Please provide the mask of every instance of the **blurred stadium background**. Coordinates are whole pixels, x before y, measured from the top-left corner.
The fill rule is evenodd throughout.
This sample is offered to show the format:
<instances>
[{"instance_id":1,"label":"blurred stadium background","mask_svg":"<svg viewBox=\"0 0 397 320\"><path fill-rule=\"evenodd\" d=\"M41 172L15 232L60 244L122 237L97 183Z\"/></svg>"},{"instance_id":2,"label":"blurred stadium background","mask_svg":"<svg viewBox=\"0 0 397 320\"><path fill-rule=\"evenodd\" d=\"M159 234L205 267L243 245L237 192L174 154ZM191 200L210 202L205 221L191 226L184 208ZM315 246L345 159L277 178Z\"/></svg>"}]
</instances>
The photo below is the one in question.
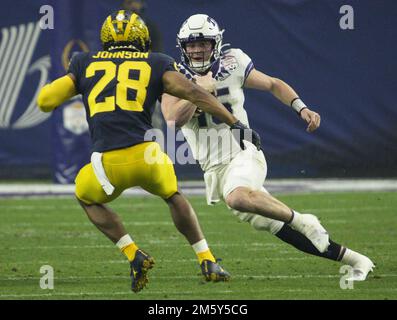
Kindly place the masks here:
<instances>
[{"instance_id":1,"label":"blurred stadium background","mask_svg":"<svg viewBox=\"0 0 397 320\"><path fill-rule=\"evenodd\" d=\"M397 43L397 2L393 0L229 0L147 0L143 16L150 22L157 48L179 60L179 52L176 46L176 35L182 22L193 13L205 13L213 17L225 29L224 42L244 50L252 59L256 67L267 74L281 78L295 88L305 102L322 116L322 126L313 134L306 133L304 123L292 112L266 93L246 90L246 106L252 127L261 134L268 165L269 190L281 193L311 193L317 191L388 191L386 206L390 212L382 218L396 227L395 202L397 187L397 65L396 61ZM100 49L99 31L104 18L112 11L119 8L121 1L109 0L3 0L0 24L1 32L0 53L0 210L6 216L31 202L23 196L58 194L73 194L73 180L80 168L89 161L90 145L83 107L78 98L59 108L50 115L39 113L35 103L39 89L48 81L65 73L65 68L73 52ZM197 165L177 165L178 177L189 194L203 194L202 173ZM44 4L54 7L55 26L53 30L40 30L40 9ZM340 20L344 14L339 11L343 5L351 5L354 10L354 30L341 30ZM157 126L164 128L161 113L157 113L154 120ZM0 263L0 273L8 276L10 265L3 265L3 271ZM5 197L20 195L18 205ZM373 203L361 202L364 207L377 207L375 198ZM14 228L13 236L19 237L18 228ZM28 214L27 221L33 221L36 217ZM3 219L12 226L17 221ZM10 230L6 222L1 228ZM41 212L39 205L35 210Z\"/></svg>"},{"instance_id":2,"label":"blurred stadium background","mask_svg":"<svg viewBox=\"0 0 397 320\"><path fill-rule=\"evenodd\" d=\"M395 20L397 5L391 0L364 0L350 1L328 0L315 1L305 0L272 0L164 1L148 0L145 14L156 26L162 38L162 50L177 59L179 55L175 39L181 23L192 14L202 11L214 17L225 30L224 41L242 49L251 56L256 67L271 75L279 77L294 87L306 103L322 115L322 127L314 135L306 134L304 125L291 110L283 106L270 95L262 92L247 91L246 104L251 124L261 135L269 166L269 178L367 177L388 178L397 176L397 111L395 99L397 66L395 62L397 28ZM100 48L98 31L105 16L118 7L118 1L92 0L41 1L5 0L4 5L12 9L13 15L2 13L1 24L2 38L0 52L1 56L0 147L0 179L45 179L60 183L71 182L81 166L88 162L90 145L87 130L79 100L62 107L50 116L35 109L35 98L42 83L65 73L65 66L73 52L89 49L96 50ZM40 7L44 4L52 5L55 12L55 30L43 30L39 29ZM340 7L349 3L355 10L355 30L341 30L339 23L341 18ZM177 166L179 179L201 179L201 172L194 166Z\"/></svg>"}]
</instances>

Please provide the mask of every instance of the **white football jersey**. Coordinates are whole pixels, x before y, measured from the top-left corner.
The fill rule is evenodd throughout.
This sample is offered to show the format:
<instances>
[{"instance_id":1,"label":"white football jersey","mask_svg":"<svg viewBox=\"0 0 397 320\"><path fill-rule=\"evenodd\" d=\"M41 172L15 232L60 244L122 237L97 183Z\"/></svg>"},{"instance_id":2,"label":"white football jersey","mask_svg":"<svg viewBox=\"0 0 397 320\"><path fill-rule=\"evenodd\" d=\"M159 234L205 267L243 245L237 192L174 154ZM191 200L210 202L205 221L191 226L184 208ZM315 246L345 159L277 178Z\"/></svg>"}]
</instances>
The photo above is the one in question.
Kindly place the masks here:
<instances>
[{"instance_id":1,"label":"white football jersey","mask_svg":"<svg viewBox=\"0 0 397 320\"><path fill-rule=\"evenodd\" d=\"M203 170L206 171L219 164L228 164L241 150L238 142L233 136L228 125L222 123L217 119L203 112L200 116L192 118L182 129L184 135L189 144L195 158L200 164ZM249 126L247 114L244 108L244 96L243 87L247 76L253 68L253 64L249 56L239 49L231 49L223 53L218 63L216 63L210 68L216 81L216 94L219 101L239 120L244 124ZM190 80L196 74L183 64L179 64L180 71Z\"/></svg>"}]
</instances>

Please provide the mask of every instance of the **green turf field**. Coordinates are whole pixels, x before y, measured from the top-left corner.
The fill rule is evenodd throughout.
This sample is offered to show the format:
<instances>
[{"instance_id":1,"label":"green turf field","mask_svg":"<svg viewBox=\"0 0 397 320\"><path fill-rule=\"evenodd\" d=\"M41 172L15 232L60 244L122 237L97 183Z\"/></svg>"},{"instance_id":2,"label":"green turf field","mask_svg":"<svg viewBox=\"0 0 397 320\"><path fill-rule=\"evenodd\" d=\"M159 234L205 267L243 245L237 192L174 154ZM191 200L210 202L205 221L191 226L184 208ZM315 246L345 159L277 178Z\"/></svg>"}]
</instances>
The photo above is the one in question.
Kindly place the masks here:
<instances>
[{"instance_id":1,"label":"green turf field","mask_svg":"<svg viewBox=\"0 0 397 320\"><path fill-rule=\"evenodd\" d=\"M397 193L342 193L334 194L292 195L278 197L301 212L311 212L319 216L334 240L368 255L378 266L365 283L355 283L353 290L342 290L339 286L339 263L306 255L295 250L267 233L254 231L248 224L239 222L222 204L214 207L207 206L202 196L190 198L198 214L207 239L215 255L222 258L223 265L233 276L229 283L206 283L202 281L199 268L192 250L172 224L166 205L160 200L153 198L122 198L113 203L112 208L119 212L137 243L156 258L156 266L150 273L150 282L146 289L137 294L130 292L129 267L122 254L91 224L75 201L71 198L49 199L0 199L0 299L397 299ZM55 273L55 290L44 290L39 287L40 267L47 264L53 266Z\"/></svg>"}]
</instances>

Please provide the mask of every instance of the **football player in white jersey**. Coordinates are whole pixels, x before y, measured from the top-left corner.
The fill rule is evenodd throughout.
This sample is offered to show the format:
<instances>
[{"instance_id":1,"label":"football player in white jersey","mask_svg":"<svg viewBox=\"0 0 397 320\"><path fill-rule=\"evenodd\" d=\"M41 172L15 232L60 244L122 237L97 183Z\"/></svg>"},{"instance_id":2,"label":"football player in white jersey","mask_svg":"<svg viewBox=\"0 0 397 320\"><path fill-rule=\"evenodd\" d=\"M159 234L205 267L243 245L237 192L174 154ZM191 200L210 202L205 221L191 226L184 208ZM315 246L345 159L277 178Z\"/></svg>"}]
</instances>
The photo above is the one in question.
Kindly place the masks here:
<instances>
[{"instance_id":1,"label":"football player in white jersey","mask_svg":"<svg viewBox=\"0 0 397 320\"><path fill-rule=\"evenodd\" d=\"M364 281L374 265L370 259L363 255L338 244L329 239L329 235L314 215L298 213L269 194L263 186L267 173L267 165L263 152L247 141L240 146L227 127L208 114L202 112L188 101L164 94L162 100L162 111L168 124L181 127L195 158L200 164L205 173L204 178L206 185L207 201L211 206L222 199L234 214L257 230L268 231L287 243L304 252L344 263L353 266L351 280ZM270 92L283 103L291 107L308 124L307 131L312 132L320 126L320 115L307 107L292 88L282 80L271 77L255 69L250 57L239 49L223 50L222 42L223 34L215 20L205 14L197 14L188 18L183 24L177 36L177 42L181 52L180 72L216 96L244 125L249 126L247 113L244 107L244 88L251 88ZM212 136L214 132L218 134L214 140Z\"/></svg>"}]
</instances>

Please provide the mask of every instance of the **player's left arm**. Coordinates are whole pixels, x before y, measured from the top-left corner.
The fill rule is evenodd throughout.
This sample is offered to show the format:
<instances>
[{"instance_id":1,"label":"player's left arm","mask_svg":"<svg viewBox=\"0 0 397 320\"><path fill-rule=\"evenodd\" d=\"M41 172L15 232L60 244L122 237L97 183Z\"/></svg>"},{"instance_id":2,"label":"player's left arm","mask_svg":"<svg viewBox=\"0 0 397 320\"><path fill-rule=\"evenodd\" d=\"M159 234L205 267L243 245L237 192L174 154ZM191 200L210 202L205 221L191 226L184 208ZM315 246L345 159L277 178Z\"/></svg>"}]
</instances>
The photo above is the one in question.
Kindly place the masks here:
<instances>
[{"instance_id":1,"label":"player's left arm","mask_svg":"<svg viewBox=\"0 0 397 320\"><path fill-rule=\"evenodd\" d=\"M51 112L57 107L65 102L77 94L75 83L75 78L73 74L70 73L65 76L55 80L51 83L44 86L41 90L38 97L37 102L39 109L44 112Z\"/></svg>"},{"instance_id":2,"label":"player's left arm","mask_svg":"<svg viewBox=\"0 0 397 320\"><path fill-rule=\"evenodd\" d=\"M291 107L299 114L302 119L308 123L307 131L312 132L320 126L321 118L319 114L309 109L298 96L294 89L286 83L280 79L269 76L255 69L252 69L245 81L244 86L245 88L249 88L267 91L271 92L275 97L286 105Z\"/></svg>"}]
</instances>

